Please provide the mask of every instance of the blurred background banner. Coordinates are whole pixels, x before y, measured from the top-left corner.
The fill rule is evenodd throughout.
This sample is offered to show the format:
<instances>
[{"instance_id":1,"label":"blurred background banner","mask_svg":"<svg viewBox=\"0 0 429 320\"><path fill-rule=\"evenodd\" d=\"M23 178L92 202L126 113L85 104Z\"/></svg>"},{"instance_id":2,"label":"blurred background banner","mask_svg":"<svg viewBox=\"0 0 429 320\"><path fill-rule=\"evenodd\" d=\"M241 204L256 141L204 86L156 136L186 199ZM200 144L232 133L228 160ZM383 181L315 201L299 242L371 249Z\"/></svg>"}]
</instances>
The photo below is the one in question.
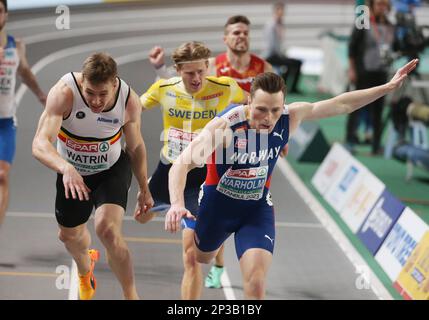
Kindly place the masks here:
<instances>
[{"instance_id":1,"label":"blurred background banner","mask_svg":"<svg viewBox=\"0 0 429 320\"><path fill-rule=\"evenodd\" d=\"M32 8L54 7L60 5L75 5L92 4L103 3L103 0L67 0L63 1L51 0L42 0L38 1L30 0L13 0L15 1L10 1L9 5L9 10L27 9Z\"/></svg>"}]
</instances>

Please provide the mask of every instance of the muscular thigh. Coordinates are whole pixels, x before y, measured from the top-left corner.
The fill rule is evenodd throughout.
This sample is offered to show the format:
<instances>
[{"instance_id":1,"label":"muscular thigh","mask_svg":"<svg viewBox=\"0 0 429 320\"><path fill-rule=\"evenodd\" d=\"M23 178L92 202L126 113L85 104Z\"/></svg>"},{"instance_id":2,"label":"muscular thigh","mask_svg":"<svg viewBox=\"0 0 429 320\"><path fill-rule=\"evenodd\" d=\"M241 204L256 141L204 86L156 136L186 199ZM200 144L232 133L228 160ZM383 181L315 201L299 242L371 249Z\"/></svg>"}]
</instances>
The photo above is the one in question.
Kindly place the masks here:
<instances>
[{"instance_id":1,"label":"muscular thigh","mask_svg":"<svg viewBox=\"0 0 429 320\"><path fill-rule=\"evenodd\" d=\"M247 250L252 249L264 249L272 254L274 249L275 235L275 230L274 211L273 207L267 204L255 208L244 213L242 222L235 234L235 246L238 259L240 259Z\"/></svg>"}]
</instances>

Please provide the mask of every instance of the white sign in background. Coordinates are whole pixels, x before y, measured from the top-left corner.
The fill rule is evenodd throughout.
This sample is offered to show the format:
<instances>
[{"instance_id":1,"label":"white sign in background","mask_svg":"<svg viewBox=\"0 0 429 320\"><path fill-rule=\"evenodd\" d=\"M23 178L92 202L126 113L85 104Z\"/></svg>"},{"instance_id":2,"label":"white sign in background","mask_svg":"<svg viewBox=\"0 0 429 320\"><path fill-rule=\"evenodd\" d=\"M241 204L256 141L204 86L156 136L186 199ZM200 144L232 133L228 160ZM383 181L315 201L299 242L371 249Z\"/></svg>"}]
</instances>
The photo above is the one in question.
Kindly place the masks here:
<instances>
[{"instance_id":1,"label":"white sign in background","mask_svg":"<svg viewBox=\"0 0 429 320\"><path fill-rule=\"evenodd\" d=\"M396 280L400 272L404 266L411 253L423 236L425 232L429 230L428 226L417 214L407 207L404 211L401 216L393 227L389 234L375 256L376 260L381 266L392 281Z\"/></svg>"},{"instance_id":2,"label":"white sign in background","mask_svg":"<svg viewBox=\"0 0 429 320\"><path fill-rule=\"evenodd\" d=\"M359 182L354 190L350 194L350 196L347 200L344 207L340 213L340 215L344 221L355 235L378 199L385 189L385 184L368 170L363 173L363 178Z\"/></svg>"},{"instance_id":3,"label":"white sign in background","mask_svg":"<svg viewBox=\"0 0 429 320\"><path fill-rule=\"evenodd\" d=\"M315 173L311 181L311 182L318 192L322 195L324 195L340 174L347 163L353 157L342 145L338 143L334 143L329 152Z\"/></svg>"},{"instance_id":4,"label":"white sign in background","mask_svg":"<svg viewBox=\"0 0 429 320\"><path fill-rule=\"evenodd\" d=\"M353 158L350 158L347 163L342 169L340 173L330 187L324 196L325 200L339 213L341 212L348 200L354 193L356 189L360 186L368 171L369 170L359 162Z\"/></svg>"}]
</instances>

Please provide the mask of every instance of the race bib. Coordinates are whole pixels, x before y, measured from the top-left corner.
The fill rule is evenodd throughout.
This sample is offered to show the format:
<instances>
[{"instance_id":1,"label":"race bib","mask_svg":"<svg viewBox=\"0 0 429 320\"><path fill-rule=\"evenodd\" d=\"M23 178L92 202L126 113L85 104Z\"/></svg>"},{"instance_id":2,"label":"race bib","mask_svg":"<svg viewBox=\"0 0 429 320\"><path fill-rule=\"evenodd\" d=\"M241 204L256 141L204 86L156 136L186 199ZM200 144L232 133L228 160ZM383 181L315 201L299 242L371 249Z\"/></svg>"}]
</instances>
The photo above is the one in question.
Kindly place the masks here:
<instances>
[{"instance_id":1,"label":"race bib","mask_svg":"<svg viewBox=\"0 0 429 320\"><path fill-rule=\"evenodd\" d=\"M0 93L3 95L8 95L10 94L12 89L13 79L11 75L10 74L11 71L5 68L0 68Z\"/></svg>"},{"instance_id":2,"label":"race bib","mask_svg":"<svg viewBox=\"0 0 429 320\"><path fill-rule=\"evenodd\" d=\"M262 198L268 174L268 166L261 166L261 167L231 170L231 168L227 170L218 183L217 190L218 191L232 198L240 200L258 200Z\"/></svg>"},{"instance_id":3,"label":"race bib","mask_svg":"<svg viewBox=\"0 0 429 320\"><path fill-rule=\"evenodd\" d=\"M192 141L197 135L197 133L188 132L181 129L170 127L168 132L167 141L167 147L168 159L175 161L182 152Z\"/></svg>"}]
</instances>

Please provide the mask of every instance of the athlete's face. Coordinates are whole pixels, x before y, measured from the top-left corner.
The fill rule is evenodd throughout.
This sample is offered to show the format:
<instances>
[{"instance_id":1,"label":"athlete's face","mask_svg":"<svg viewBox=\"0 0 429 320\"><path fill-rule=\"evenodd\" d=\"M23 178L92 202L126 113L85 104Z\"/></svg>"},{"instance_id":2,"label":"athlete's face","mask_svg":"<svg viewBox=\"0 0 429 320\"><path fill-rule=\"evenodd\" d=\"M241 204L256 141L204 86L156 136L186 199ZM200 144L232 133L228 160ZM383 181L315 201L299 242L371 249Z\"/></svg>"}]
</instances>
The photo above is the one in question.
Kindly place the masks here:
<instances>
[{"instance_id":1,"label":"athlete's face","mask_svg":"<svg viewBox=\"0 0 429 320\"><path fill-rule=\"evenodd\" d=\"M279 6L275 8L274 13L275 20L278 22L282 22L284 14L284 8L280 6Z\"/></svg>"},{"instance_id":2,"label":"athlete's face","mask_svg":"<svg viewBox=\"0 0 429 320\"><path fill-rule=\"evenodd\" d=\"M181 77L183 81L185 88L188 93L193 94L201 90L204 86L206 82L206 78L208 69L208 60L199 60L201 61L190 62L179 64L177 67L177 72Z\"/></svg>"},{"instance_id":3,"label":"athlete's face","mask_svg":"<svg viewBox=\"0 0 429 320\"><path fill-rule=\"evenodd\" d=\"M224 42L231 51L236 54L243 54L249 51L249 26L243 23L235 23L237 24L228 25L226 28L224 38Z\"/></svg>"},{"instance_id":4,"label":"athlete's face","mask_svg":"<svg viewBox=\"0 0 429 320\"><path fill-rule=\"evenodd\" d=\"M377 17L380 17L388 14L389 10L389 0L375 0L374 3L372 10L373 10L373 14Z\"/></svg>"},{"instance_id":5,"label":"athlete's face","mask_svg":"<svg viewBox=\"0 0 429 320\"><path fill-rule=\"evenodd\" d=\"M100 113L106 109L109 105L114 102L116 94L117 83L116 79L100 84L93 84L88 81L84 79L82 83L82 93L92 112L96 113Z\"/></svg>"},{"instance_id":6,"label":"athlete's face","mask_svg":"<svg viewBox=\"0 0 429 320\"><path fill-rule=\"evenodd\" d=\"M0 30L1 32L6 24L7 19L8 15L4 6L3 3L0 3Z\"/></svg>"},{"instance_id":7,"label":"athlete's face","mask_svg":"<svg viewBox=\"0 0 429 320\"><path fill-rule=\"evenodd\" d=\"M249 117L249 123L251 128L256 129L258 133L261 130L265 130L270 133L279 119L282 114L283 110L284 102L284 95L282 91L277 92L272 94L266 92L261 89L257 89L253 97L249 97L250 112Z\"/></svg>"}]
</instances>

